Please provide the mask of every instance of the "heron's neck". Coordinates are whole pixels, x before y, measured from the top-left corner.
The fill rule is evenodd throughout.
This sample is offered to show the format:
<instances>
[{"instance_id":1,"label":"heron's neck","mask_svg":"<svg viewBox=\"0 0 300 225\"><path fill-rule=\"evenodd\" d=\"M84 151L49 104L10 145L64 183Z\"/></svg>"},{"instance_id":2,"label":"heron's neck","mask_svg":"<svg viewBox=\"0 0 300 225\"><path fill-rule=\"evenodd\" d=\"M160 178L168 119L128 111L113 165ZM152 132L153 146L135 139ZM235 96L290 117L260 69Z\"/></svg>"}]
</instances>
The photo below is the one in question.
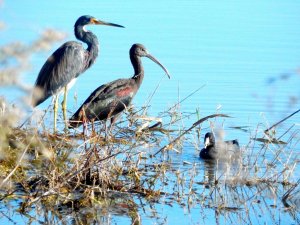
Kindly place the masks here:
<instances>
[{"instance_id":1,"label":"heron's neck","mask_svg":"<svg viewBox=\"0 0 300 225\"><path fill-rule=\"evenodd\" d=\"M89 54L88 53L87 60L87 68L89 68L95 61L98 55L99 49L99 43L97 37L93 33L89 31L85 31L84 26L76 26L75 29L75 34L76 38L87 44L88 46L87 50Z\"/></svg>"},{"instance_id":2,"label":"heron's neck","mask_svg":"<svg viewBox=\"0 0 300 225\"><path fill-rule=\"evenodd\" d=\"M143 66L141 62L141 58L135 55L130 55L130 59L134 69L134 77L133 75L132 79L135 79L138 85L139 87L140 85L141 84L144 77L144 70Z\"/></svg>"}]
</instances>

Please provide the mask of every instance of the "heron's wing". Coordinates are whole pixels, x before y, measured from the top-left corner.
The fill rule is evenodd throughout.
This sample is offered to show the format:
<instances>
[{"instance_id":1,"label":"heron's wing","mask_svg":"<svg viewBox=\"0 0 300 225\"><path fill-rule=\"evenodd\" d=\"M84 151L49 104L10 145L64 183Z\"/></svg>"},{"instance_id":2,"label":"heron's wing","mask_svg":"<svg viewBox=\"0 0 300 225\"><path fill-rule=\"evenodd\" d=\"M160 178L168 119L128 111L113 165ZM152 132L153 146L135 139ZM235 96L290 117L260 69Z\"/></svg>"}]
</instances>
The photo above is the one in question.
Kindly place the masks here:
<instances>
[{"instance_id":1,"label":"heron's wing","mask_svg":"<svg viewBox=\"0 0 300 225\"><path fill-rule=\"evenodd\" d=\"M84 70L85 66L85 61L86 51L81 44L74 41L71 41L64 44L53 53L47 60L41 69L37 78L35 85L35 87L41 90L41 95L36 97L35 100L36 100L34 105L38 105L44 101L50 96L57 93L59 91L80 74Z\"/></svg>"},{"instance_id":2,"label":"heron's wing","mask_svg":"<svg viewBox=\"0 0 300 225\"><path fill-rule=\"evenodd\" d=\"M90 120L102 120L119 113L126 107L129 105L132 99L135 94L137 89L134 83L131 79L119 79L99 87L91 94L73 116L71 117L70 121L81 121L83 116L81 111L84 111L86 117ZM77 127L81 124L76 124Z\"/></svg>"}]
</instances>

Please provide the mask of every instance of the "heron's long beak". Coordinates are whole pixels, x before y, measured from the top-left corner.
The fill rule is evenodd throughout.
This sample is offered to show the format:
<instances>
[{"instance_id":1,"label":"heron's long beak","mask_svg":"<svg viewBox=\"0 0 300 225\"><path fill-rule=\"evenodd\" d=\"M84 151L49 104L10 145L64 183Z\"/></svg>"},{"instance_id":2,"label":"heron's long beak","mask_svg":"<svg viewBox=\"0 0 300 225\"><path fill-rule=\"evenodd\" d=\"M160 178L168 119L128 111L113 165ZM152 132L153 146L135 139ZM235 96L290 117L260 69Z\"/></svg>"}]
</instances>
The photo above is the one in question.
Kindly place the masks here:
<instances>
[{"instance_id":1,"label":"heron's long beak","mask_svg":"<svg viewBox=\"0 0 300 225\"><path fill-rule=\"evenodd\" d=\"M154 57L150 54L149 53L145 56L147 57L153 61L154 62L158 64L165 72L169 79L170 79L170 75L167 69Z\"/></svg>"},{"instance_id":2,"label":"heron's long beak","mask_svg":"<svg viewBox=\"0 0 300 225\"><path fill-rule=\"evenodd\" d=\"M126 28L124 26L116 24L103 21L95 19L94 17L92 20L91 18L91 22L92 24L101 25L113 26L117 27Z\"/></svg>"}]
</instances>

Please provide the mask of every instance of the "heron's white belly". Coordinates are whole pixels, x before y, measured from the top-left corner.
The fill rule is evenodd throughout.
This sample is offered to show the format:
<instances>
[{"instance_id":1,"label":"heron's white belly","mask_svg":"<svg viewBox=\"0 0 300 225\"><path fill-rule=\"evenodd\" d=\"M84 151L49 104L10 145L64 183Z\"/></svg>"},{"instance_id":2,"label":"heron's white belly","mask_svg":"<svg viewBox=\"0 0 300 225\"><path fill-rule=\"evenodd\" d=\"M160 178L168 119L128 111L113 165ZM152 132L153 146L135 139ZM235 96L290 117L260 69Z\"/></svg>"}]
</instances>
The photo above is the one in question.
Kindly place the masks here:
<instances>
[{"instance_id":1,"label":"heron's white belly","mask_svg":"<svg viewBox=\"0 0 300 225\"><path fill-rule=\"evenodd\" d=\"M76 78L72 79L67 85L67 89L68 91L71 87L72 88L76 81Z\"/></svg>"},{"instance_id":2,"label":"heron's white belly","mask_svg":"<svg viewBox=\"0 0 300 225\"><path fill-rule=\"evenodd\" d=\"M77 78L75 78L71 80L67 85L67 92L71 87L72 89L72 87L75 83ZM64 87L60 88L55 94L55 95L60 96L64 91Z\"/></svg>"}]
</instances>

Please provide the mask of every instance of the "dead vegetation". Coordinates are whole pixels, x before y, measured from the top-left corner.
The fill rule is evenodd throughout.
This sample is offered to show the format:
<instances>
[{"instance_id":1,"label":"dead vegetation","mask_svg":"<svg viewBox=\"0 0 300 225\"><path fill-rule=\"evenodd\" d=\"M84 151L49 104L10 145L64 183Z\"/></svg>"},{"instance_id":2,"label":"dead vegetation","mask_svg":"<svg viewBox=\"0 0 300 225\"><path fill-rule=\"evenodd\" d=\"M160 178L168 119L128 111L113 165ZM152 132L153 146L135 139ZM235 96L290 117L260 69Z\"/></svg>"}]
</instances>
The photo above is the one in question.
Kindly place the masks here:
<instances>
[{"instance_id":1,"label":"dead vegetation","mask_svg":"<svg viewBox=\"0 0 300 225\"><path fill-rule=\"evenodd\" d=\"M286 210L293 211L298 215L299 179L296 172L299 168L299 159L296 149L299 143L299 132L295 130L284 134L279 140L275 136L258 138L258 132L242 150L242 156L239 161L231 162L222 162L184 161L179 164L175 162L184 154L192 154L184 149L184 145L198 135L202 136L203 123L212 119L216 122L227 115L216 114L201 118L186 129L182 127L178 130L177 115L171 115L158 122L144 114L139 116L135 110L131 109L124 120L118 123L113 131L114 135L106 140L102 123L96 124L96 133L82 134L82 130L77 130L72 133L60 133L55 135L40 127L32 127L28 125L23 128L17 128L3 119L1 135L1 178L0 182L2 203L12 199L17 200L21 203L18 209L22 214L28 213L34 208L40 205L61 217L60 210L71 213L92 207L104 207L111 213L126 215L138 224L139 218L139 204L134 200L138 196L149 203L157 201L170 206L178 203L182 207L194 208L198 205L215 210L219 213L238 212L231 220L238 222L252 216L245 214L245 210L258 210L254 205L259 205L263 200L266 193L270 193L276 204L264 203L269 207L278 207L278 203L284 206ZM276 202L281 199L281 203ZM57 207L51 209L53 205Z\"/></svg>"}]
</instances>

